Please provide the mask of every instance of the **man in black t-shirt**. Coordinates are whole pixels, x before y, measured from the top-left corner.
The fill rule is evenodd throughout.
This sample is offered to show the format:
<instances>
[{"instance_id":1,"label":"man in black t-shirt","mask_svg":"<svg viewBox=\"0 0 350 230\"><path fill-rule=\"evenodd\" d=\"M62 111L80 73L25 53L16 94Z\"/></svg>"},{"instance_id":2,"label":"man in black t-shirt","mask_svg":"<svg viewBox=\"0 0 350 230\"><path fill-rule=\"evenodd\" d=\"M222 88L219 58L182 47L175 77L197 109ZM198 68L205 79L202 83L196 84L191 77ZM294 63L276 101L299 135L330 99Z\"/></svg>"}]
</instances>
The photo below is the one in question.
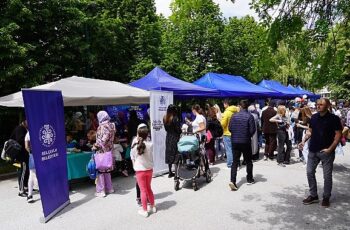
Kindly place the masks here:
<instances>
[{"instance_id":1,"label":"man in black t-shirt","mask_svg":"<svg viewBox=\"0 0 350 230\"><path fill-rule=\"evenodd\" d=\"M322 205L324 207L330 207L329 199L331 195L332 185L332 176L333 164L335 157L335 150L340 140L342 128L340 118L328 111L331 105L329 100L325 98L322 98L317 101L317 109L318 113L313 115L310 122L310 127L302 142L298 147L302 149L306 141L310 138L309 147L309 152L307 164L307 175L310 193L310 195L302 202L306 205L318 202L317 185L315 174L319 162L321 161L323 166L324 182L324 189Z\"/></svg>"},{"instance_id":2,"label":"man in black t-shirt","mask_svg":"<svg viewBox=\"0 0 350 230\"><path fill-rule=\"evenodd\" d=\"M26 191L25 190L28 186L29 170L28 166L29 160L29 153L26 151L25 146L25 141L24 141L28 126L26 120L25 120L13 130L13 131L10 138L17 141L21 146L21 151L20 158L18 159L21 166L18 170L18 174L19 192L18 196L27 197Z\"/></svg>"}]
</instances>

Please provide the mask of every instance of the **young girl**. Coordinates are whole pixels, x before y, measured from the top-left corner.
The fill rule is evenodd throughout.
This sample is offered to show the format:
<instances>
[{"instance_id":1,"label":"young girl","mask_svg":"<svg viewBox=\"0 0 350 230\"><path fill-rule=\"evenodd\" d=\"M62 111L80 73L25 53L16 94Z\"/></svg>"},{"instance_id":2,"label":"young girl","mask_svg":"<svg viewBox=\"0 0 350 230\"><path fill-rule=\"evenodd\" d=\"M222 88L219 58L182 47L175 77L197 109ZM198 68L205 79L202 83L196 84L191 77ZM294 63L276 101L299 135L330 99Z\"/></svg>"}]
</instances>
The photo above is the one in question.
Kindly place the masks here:
<instances>
[{"instance_id":1,"label":"young girl","mask_svg":"<svg viewBox=\"0 0 350 230\"><path fill-rule=\"evenodd\" d=\"M117 136L115 136L114 140L113 151L113 155L115 159L115 163L118 170L120 172L125 176L127 177L128 175L128 173L126 169L126 163L124 159L123 158L122 154L124 150L122 146L119 141L119 137Z\"/></svg>"},{"instance_id":2,"label":"young girl","mask_svg":"<svg viewBox=\"0 0 350 230\"><path fill-rule=\"evenodd\" d=\"M136 173L136 179L141 191L141 195L142 209L137 212L142 216L148 217L150 213L154 213L157 211L155 205L153 192L151 188L151 183L153 171L153 160L152 151L153 147L151 142L147 140L149 132L148 127L144 124L140 124L137 129L137 137L133 141L131 148L131 157L133 164L134 169ZM147 209L147 199L150 204L150 210Z\"/></svg>"}]
</instances>

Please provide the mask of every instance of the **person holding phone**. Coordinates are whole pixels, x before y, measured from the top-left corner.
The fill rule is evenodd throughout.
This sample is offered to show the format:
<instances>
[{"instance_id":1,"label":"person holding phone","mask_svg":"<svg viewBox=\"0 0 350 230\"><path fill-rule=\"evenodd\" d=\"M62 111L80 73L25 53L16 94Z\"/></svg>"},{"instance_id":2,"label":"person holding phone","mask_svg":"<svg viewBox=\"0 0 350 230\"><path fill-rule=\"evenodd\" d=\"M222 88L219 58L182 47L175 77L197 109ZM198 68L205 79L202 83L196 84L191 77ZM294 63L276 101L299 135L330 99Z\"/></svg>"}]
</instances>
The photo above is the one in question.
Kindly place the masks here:
<instances>
[{"instance_id":1,"label":"person holding phone","mask_svg":"<svg viewBox=\"0 0 350 230\"><path fill-rule=\"evenodd\" d=\"M310 194L307 198L303 200L303 204L307 205L318 202L317 185L315 173L318 165L321 161L323 166L324 182L324 187L323 200L321 204L324 207L329 207L332 187L332 176L333 164L335 157L335 150L340 140L342 128L340 119L329 111L331 104L328 98L322 98L317 101L317 113L312 116L310 121L309 130L299 145L299 149L303 148L306 141L310 138L309 147L309 152L307 164L307 176Z\"/></svg>"}]
</instances>

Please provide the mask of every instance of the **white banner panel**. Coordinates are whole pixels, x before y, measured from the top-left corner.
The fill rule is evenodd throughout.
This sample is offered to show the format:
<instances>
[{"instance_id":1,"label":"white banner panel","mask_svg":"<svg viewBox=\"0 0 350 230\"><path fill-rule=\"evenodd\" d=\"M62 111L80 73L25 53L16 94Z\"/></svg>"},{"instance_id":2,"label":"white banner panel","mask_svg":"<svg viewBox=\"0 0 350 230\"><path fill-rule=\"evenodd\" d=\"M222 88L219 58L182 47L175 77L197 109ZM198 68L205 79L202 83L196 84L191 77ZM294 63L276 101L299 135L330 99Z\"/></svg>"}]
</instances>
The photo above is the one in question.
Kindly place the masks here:
<instances>
[{"instance_id":1,"label":"white banner panel","mask_svg":"<svg viewBox=\"0 0 350 230\"><path fill-rule=\"evenodd\" d=\"M150 110L151 130L151 134L153 146L153 150L154 170L153 174L156 176L166 173L168 171L168 167L165 163L165 150L166 132L164 128L163 122L163 118L166 112L168 105L173 104L173 92L163 91L150 91Z\"/></svg>"}]
</instances>

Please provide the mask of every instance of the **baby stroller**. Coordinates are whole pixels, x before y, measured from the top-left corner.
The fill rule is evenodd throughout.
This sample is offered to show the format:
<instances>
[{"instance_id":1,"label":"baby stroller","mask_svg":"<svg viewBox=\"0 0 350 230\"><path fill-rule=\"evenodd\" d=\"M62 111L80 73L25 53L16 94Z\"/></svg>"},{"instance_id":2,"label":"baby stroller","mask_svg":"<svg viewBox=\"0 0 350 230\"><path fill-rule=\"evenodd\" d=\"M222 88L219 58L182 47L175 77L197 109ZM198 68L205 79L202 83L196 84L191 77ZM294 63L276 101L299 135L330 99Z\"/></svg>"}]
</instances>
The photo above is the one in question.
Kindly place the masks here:
<instances>
[{"instance_id":1,"label":"baby stroller","mask_svg":"<svg viewBox=\"0 0 350 230\"><path fill-rule=\"evenodd\" d=\"M192 181L192 186L195 192L198 190L196 179L203 175L206 179L206 182L209 183L212 178L211 172L209 168L209 164L208 159L205 153L205 136L201 137L196 134L188 133L182 135L178 143L178 151L179 153L176 158L174 184L175 191L179 190L180 180L187 181Z\"/></svg>"}]
</instances>

